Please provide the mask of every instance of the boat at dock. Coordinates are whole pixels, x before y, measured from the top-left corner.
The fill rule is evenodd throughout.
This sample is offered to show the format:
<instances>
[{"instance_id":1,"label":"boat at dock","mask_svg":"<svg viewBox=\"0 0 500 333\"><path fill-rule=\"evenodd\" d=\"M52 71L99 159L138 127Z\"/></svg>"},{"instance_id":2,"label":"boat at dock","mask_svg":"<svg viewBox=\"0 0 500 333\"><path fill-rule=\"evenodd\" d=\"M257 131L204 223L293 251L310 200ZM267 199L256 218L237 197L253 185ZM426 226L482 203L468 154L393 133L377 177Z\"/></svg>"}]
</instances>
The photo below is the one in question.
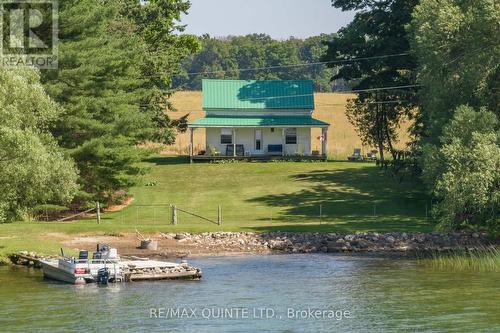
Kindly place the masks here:
<instances>
[{"instance_id":1,"label":"boat at dock","mask_svg":"<svg viewBox=\"0 0 500 333\"><path fill-rule=\"evenodd\" d=\"M135 257L125 259L118 256L117 250L106 245L97 245L97 251L92 254L92 258L88 258L88 251L81 251L78 258L66 256L62 250L60 259L40 259L39 262L45 277L51 279L73 284L99 283L103 284L120 282L154 280L183 279L200 279L202 274L200 269L190 266L184 261L180 263L168 262Z\"/></svg>"}]
</instances>

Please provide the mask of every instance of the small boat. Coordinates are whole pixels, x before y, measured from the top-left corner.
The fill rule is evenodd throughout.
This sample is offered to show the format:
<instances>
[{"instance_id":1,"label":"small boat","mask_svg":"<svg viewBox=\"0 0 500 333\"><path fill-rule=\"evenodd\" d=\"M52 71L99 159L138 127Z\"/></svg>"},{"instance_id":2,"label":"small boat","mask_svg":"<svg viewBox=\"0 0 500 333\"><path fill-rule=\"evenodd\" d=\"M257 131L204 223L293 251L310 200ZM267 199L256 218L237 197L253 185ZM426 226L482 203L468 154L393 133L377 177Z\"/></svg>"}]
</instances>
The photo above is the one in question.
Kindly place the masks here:
<instances>
[{"instance_id":1,"label":"small boat","mask_svg":"<svg viewBox=\"0 0 500 333\"><path fill-rule=\"evenodd\" d=\"M57 260L40 260L42 270L45 277L64 282L75 284L84 284L94 282L99 282L103 283L112 282L120 282L123 278L122 266L118 257L117 250L106 245L98 244L97 251L93 253L92 259L88 259L88 251L80 251L79 258L75 258L64 255L64 252L61 248L61 257Z\"/></svg>"},{"instance_id":2,"label":"small boat","mask_svg":"<svg viewBox=\"0 0 500 333\"><path fill-rule=\"evenodd\" d=\"M190 266L186 262L176 263L152 260L134 257L130 259L124 260L119 257L116 249L102 244L97 244L97 252L94 252L91 259L88 258L88 251L80 251L78 258L65 256L61 248L61 257L57 260L40 260L42 270L45 277L67 283L76 284L96 283L105 284L113 282L155 280L176 279L200 279L202 273L200 269Z\"/></svg>"}]
</instances>

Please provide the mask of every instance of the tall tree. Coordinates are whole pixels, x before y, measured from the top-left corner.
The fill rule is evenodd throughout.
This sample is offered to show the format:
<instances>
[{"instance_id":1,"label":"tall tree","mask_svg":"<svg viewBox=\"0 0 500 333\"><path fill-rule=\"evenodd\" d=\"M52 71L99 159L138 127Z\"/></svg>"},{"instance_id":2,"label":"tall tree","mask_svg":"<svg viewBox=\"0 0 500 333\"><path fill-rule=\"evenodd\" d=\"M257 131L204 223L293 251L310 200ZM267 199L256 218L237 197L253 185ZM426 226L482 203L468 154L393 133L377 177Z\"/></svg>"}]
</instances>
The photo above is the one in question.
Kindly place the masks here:
<instances>
[{"instance_id":1,"label":"tall tree","mask_svg":"<svg viewBox=\"0 0 500 333\"><path fill-rule=\"evenodd\" d=\"M425 135L421 143L423 153L422 164L424 180L429 189L438 199L435 212L442 225L449 228L486 227L497 232L500 225L498 217L500 177L500 129L499 125L500 115L500 29L500 6L493 0L445 0L438 2L430 0L422 0L415 10L411 27L413 49L419 60L419 81L422 85L421 97L422 103L422 122Z\"/></svg>"},{"instance_id":2,"label":"tall tree","mask_svg":"<svg viewBox=\"0 0 500 333\"><path fill-rule=\"evenodd\" d=\"M338 35L329 43L327 52L323 59L329 61L356 58L382 57L329 65L340 69L332 79L343 79L350 83L353 90L365 90L383 87L389 87L413 85L415 81L416 62L413 56L409 55L410 49L409 39L405 27L411 20L411 12L419 0L390 0L381 2L368 0L332 0L332 5L343 10L357 10L354 20L347 26L339 30ZM402 119L414 115L416 101L414 89L389 89L391 90L369 91L359 92L356 98L352 100L348 109L349 117L367 143L376 143L379 148L381 160L385 149L389 149L395 156L394 142L397 138L397 132L393 129L398 127Z\"/></svg>"},{"instance_id":3,"label":"tall tree","mask_svg":"<svg viewBox=\"0 0 500 333\"><path fill-rule=\"evenodd\" d=\"M38 71L30 69L6 69L0 65L0 117L1 121L0 126L0 222L27 218L33 213L32 209L37 205L48 203L57 204L65 204L72 199L77 189L76 179L77 175L73 162L59 149L55 140L50 134L49 127L60 117L61 109L48 97L40 83Z\"/></svg>"},{"instance_id":4,"label":"tall tree","mask_svg":"<svg viewBox=\"0 0 500 333\"><path fill-rule=\"evenodd\" d=\"M430 0L422 0L415 10L410 28L412 35L412 48L420 63L418 79L422 87L421 95L423 124L427 141L437 143L443 127L451 118L456 108L464 103L478 109L483 106L491 110L500 116L500 7L495 0L445 0L438 2Z\"/></svg>"},{"instance_id":5,"label":"tall tree","mask_svg":"<svg viewBox=\"0 0 500 333\"><path fill-rule=\"evenodd\" d=\"M136 176L143 170L136 165L149 152L138 148L138 144L150 140L171 144L175 139L174 127L179 124L170 120L164 112L169 108L168 97L172 93L171 82L172 73L176 72L183 57L197 49L198 44L194 37L175 34L184 28L177 23L181 12L189 8L188 2L180 0L154 0L146 2L127 0L109 1L69 0L61 3L60 12L59 53L59 70L44 73L44 82L49 94L65 108L64 117L51 129L61 145L69 150L80 171L81 191L78 198L82 203L94 199L112 201L117 190L126 190L135 183Z\"/></svg>"}]
</instances>

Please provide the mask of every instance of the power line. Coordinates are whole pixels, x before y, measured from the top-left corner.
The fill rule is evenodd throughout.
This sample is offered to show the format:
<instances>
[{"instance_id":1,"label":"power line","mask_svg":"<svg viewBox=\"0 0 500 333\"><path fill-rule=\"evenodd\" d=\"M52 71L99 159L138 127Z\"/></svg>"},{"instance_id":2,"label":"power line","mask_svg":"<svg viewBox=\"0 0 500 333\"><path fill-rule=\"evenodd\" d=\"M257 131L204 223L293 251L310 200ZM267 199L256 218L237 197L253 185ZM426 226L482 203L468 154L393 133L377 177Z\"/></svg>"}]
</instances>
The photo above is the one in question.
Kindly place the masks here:
<instances>
[{"instance_id":1,"label":"power line","mask_svg":"<svg viewBox=\"0 0 500 333\"><path fill-rule=\"evenodd\" d=\"M408 51L403 53L391 54L385 55L366 57L343 59L329 61L319 62L304 63L287 65L281 65L262 67L223 70L213 71L189 72L184 75L189 76L204 75L226 73L243 72L263 70L267 70L285 68L291 68L311 66L340 63L344 63L377 59L389 58L391 57L406 56L410 54ZM160 77L162 74L154 74L150 75L142 75L141 78L154 77ZM184 74L174 74L174 76L181 76ZM166 72L165 75L169 75Z\"/></svg>"},{"instance_id":2,"label":"power line","mask_svg":"<svg viewBox=\"0 0 500 333\"><path fill-rule=\"evenodd\" d=\"M365 105L384 104L397 104L401 103L410 102L409 100L390 100L388 101L372 102L368 102L358 103L358 105ZM179 108L174 111L175 110L169 110L166 112L201 112L205 111L202 108L198 109L183 109ZM340 106L346 106L346 103L329 103L325 104L321 103L315 103L315 107L319 107Z\"/></svg>"},{"instance_id":3,"label":"power line","mask_svg":"<svg viewBox=\"0 0 500 333\"><path fill-rule=\"evenodd\" d=\"M397 104L401 103L410 102L409 100L390 100L388 101L372 102L368 102L356 103L359 105L365 105L384 104ZM315 106L323 107L332 106L345 106L346 104L347 103L342 103L328 104L318 103L320 104L315 104Z\"/></svg>"},{"instance_id":4,"label":"power line","mask_svg":"<svg viewBox=\"0 0 500 333\"><path fill-rule=\"evenodd\" d=\"M408 52L403 53L376 56L355 58L343 59L329 61L306 63L286 65L281 65L262 67L247 68L239 69L221 70L217 71L193 72L187 73L188 76L201 75L214 74L230 72L241 72L252 71L273 69L284 68L290 68L308 66L322 65L327 64L342 63L359 61L375 59L389 58L390 57L405 56L411 54Z\"/></svg>"},{"instance_id":5,"label":"power line","mask_svg":"<svg viewBox=\"0 0 500 333\"><path fill-rule=\"evenodd\" d=\"M374 91L389 90L404 89L416 87L419 87L420 85L415 84L413 85L407 85L397 86L383 87L364 89L345 91L340 91L336 93L339 93L345 94L352 93L365 92ZM306 97L314 97L314 94L297 94L295 95L272 96L265 97L249 98L244 99L240 99L240 101L266 100L275 99L287 98Z\"/></svg>"},{"instance_id":6,"label":"power line","mask_svg":"<svg viewBox=\"0 0 500 333\"><path fill-rule=\"evenodd\" d=\"M374 88L362 89L358 89L345 92L348 93L367 92L372 91L387 90L398 89L402 89L409 88L418 87L422 86L418 84L414 84L412 85L395 86L387 87Z\"/></svg>"}]
</instances>

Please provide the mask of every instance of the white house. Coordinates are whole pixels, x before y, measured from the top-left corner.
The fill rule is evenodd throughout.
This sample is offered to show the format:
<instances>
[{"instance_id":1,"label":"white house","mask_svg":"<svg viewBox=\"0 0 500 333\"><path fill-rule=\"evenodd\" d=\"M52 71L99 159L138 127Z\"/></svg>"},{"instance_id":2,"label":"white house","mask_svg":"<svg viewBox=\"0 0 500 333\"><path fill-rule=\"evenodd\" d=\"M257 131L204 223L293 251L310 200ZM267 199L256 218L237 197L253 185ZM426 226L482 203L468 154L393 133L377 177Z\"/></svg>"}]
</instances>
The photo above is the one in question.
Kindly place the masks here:
<instances>
[{"instance_id":1,"label":"white house","mask_svg":"<svg viewBox=\"0 0 500 333\"><path fill-rule=\"evenodd\" d=\"M190 132L190 161L201 159L246 158L269 158L279 156L299 155L314 158L326 158L326 151L328 123L312 118L314 107L313 82L309 81L290 80L286 81L252 81L230 80L203 80L202 84L203 94L203 109L206 113L205 117L196 120L188 125ZM193 156L193 132L198 128L205 128L206 138L206 149L204 155ZM322 128L322 151L313 153L311 149L311 128Z\"/></svg>"}]
</instances>

